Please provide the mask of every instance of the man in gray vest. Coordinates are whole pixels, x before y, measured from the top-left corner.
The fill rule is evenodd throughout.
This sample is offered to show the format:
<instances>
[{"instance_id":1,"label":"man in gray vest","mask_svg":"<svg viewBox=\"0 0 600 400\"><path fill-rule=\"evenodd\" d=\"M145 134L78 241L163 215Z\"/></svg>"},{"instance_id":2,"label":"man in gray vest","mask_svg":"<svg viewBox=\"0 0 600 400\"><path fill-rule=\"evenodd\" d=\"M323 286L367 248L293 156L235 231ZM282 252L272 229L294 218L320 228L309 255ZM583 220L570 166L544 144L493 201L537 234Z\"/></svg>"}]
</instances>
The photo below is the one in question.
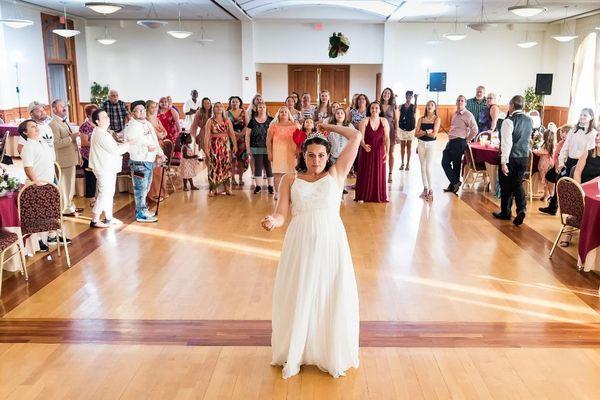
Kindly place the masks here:
<instances>
[{"instance_id":1,"label":"man in gray vest","mask_svg":"<svg viewBox=\"0 0 600 400\"><path fill-rule=\"evenodd\" d=\"M523 185L523 178L527 168L529 152L529 143L533 128L533 120L523 112L524 96L516 95L509 102L509 112L510 116L503 121L500 132L501 140L501 172L499 176L499 180L501 191L501 212L492 212L495 218L506 220L511 219L511 207L513 195L515 200L517 214L513 221L513 225L521 225L525 217L527 204L525 191Z\"/></svg>"}]
</instances>

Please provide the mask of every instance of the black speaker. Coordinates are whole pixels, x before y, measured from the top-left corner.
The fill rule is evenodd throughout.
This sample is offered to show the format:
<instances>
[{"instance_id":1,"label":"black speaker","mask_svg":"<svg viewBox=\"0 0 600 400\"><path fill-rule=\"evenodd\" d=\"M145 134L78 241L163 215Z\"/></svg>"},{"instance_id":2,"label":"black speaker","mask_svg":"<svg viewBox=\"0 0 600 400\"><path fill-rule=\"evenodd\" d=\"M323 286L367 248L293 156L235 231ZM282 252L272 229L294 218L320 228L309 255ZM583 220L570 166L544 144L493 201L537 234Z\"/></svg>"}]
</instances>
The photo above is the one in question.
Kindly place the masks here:
<instances>
[{"instance_id":1,"label":"black speaker","mask_svg":"<svg viewBox=\"0 0 600 400\"><path fill-rule=\"evenodd\" d=\"M432 92L446 92L446 84L447 72L432 72L429 76L429 90Z\"/></svg>"},{"instance_id":2,"label":"black speaker","mask_svg":"<svg viewBox=\"0 0 600 400\"><path fill-rule=\"evenodd\" d=\"M537 74L536 78L535 95L551 95L552 91L553 74Z\"/></svg>"}]
</instances>

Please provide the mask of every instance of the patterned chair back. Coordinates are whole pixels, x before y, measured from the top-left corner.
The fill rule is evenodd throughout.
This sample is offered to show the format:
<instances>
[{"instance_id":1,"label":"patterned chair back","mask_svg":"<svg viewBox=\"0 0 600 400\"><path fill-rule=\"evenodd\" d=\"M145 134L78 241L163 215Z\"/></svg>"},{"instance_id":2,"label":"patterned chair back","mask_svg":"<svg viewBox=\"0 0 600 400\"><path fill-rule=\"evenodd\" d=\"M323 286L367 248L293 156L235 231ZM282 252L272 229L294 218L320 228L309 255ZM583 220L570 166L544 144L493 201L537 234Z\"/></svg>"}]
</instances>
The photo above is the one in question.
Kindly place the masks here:
<instances>
[{"instance_id":1,"label":"patterned chair back","mask_svg":"<svg viewBox=\"0 0 600 400\"><path fill-rule=\"evenodd\" d=\"M572 179L567 177L562 177L557 183L556 188L558 199L558 203L562 221L564 225L566 225L578 228L580 224L583 215L585 194L579 183Z\"/></svg>"},{"instance_id":2,"label":"patterned chair back","mask_svg":"<svg viewBox=\"0 0 600 400\"><path fill-rule=\"evenodd\" d=\"M59 189L56 185L48 183L43 185L39 185L35 182L31 182L21 189L18 196L18 209L22 233L23 235L51 231L60 229L61 223L61 201Z\"/></svg>"}]
</instances>

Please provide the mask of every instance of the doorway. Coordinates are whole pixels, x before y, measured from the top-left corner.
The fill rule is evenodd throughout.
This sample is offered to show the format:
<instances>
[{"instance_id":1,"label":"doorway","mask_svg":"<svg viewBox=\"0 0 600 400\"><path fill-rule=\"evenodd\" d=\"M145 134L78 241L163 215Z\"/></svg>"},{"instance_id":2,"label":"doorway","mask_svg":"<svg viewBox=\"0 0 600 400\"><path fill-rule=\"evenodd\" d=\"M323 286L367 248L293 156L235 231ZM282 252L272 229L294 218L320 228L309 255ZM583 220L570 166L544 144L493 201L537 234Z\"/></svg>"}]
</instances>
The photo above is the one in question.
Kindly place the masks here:
<instances>
[{"instance_id":1,"label":"doorway","mask_svg":"<svg viewBox=\"0 0 600 400\"><path fill-rule=\"evenodd\" d=\"M331 100L347 105L349 96L350 70L350 65L288 65L288 93L296 92L300 94L305 93L309 93L313 102L318 102L318 95L323 90L329 90L331 96Z\"/></svg>"}]
</instances>

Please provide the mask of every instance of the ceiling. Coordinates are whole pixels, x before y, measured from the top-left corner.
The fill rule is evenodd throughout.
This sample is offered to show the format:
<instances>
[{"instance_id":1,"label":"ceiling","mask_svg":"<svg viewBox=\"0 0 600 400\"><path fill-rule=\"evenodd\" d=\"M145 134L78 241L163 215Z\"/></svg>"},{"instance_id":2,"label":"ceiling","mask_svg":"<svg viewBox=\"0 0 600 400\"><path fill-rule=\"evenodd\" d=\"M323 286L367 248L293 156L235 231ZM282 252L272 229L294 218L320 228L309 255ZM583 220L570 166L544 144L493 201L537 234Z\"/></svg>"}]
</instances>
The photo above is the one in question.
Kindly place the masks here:
<instances>
[{"instance_id":1,"label":"ceiling","mask_svg":"<svg viewBox=\"0 0 600 400\"><path fill-rule=\"evenodd\" d=\"M215 20L283 19L338 20L360 20L376 22L389 20L413 22L433 21L446 22L454 21L458 4L458 19L462 22L477 22L481 13L481 0L456 0L452 1L430 0L154 0L154 5L160 19L176 19L180 7L182 12L182 19L193 20L201 18ZM592 0L565 1L553 0L540 0L541 4L549 9L545 12L528 20L530 22L551 22L565 17L565 6L568 5L568 17L600 11L600 1ZM484 8L488 19L492 22L528 22L524 19L507 11L508 6L525 4L525 0L484 0ZM149 16L150 2L131 0L117 0L113 2L124 5L123 9L109 16L110 19L141 19ZM87 19L101 19L104 17L85 7L85 0L66 0L67 13ZM63 0L28 0L29 3L56 10L62 10Z\"/></svg>"}]
</instances>

